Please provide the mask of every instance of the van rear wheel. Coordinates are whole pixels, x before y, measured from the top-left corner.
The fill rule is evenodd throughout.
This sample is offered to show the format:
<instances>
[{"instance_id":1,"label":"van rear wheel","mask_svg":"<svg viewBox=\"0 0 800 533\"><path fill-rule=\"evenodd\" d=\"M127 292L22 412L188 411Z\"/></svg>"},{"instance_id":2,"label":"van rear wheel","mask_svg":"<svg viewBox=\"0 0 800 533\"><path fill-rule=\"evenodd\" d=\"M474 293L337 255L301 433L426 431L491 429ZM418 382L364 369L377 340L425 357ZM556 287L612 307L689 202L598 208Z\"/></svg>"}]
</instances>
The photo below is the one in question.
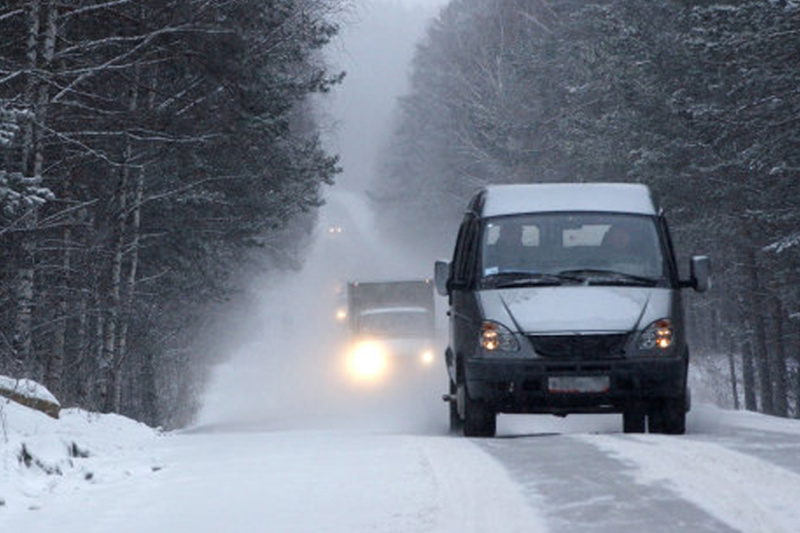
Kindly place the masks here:
<instances>
[{"instance_id":1,"label":"van rear wheel","mask_svg":"<svg viewBox=\"0 0 800 533\"><path fill-rule=\"evenodd\" d=\"M465 437L493 437L496 433L496 414L486 403L471 399L467 390L465 391L464 400L464 409L463 432Z\"/></svg>"}]
</instances>

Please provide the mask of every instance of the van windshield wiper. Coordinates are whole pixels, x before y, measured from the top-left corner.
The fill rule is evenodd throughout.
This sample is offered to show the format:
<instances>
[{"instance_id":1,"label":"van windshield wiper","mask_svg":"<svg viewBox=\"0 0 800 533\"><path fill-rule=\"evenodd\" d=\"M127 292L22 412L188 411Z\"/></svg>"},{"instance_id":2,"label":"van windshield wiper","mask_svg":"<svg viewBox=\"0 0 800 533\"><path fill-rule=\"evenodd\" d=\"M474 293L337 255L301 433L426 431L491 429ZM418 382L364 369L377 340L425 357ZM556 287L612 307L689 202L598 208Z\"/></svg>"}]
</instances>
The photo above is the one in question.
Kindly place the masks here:
<instances>
[{"instance_id":1,"label":"van windshield wiper","mask_svg":"<svg viewBox=\"0 0 800 533\"><path fill-rule=\"evenodd\" d=\"M656 286L661 280L656 278L635 275L619 271L600 269L573 269L559 272L559 275L573 276L591 285L604 285L631 284L652 287Z\"/></svg>"},{"instance_id":2,"label":"van windshield wiper","mask_svg":"<svg viewBox=\"0 0 800 533\"><path fill-rule=\"evenodd\" d=\"M556 274L531 271L527 271L509 270L485 276L482 281L485 286L490 286L494 288L503 288L527 286L555 286L560 285L566 282L578 283L582 282L582 278L571 275L562 273Z\"/></svg>"}]
</instances>

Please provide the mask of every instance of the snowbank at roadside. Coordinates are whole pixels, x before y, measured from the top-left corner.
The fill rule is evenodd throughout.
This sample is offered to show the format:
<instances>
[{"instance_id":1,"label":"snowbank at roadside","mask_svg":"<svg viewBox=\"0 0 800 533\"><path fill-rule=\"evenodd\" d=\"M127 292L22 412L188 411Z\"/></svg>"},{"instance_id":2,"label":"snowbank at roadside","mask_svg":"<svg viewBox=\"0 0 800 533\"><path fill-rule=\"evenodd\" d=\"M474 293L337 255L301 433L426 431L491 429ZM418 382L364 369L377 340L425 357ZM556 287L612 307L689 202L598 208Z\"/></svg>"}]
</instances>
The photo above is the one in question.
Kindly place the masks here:
<instances>
[{"instance_id":1,"label":"snowbank at roadside","mask_svg":"<svg viewBox=\"0 0 800 533\"><path fill-rule=\"evenodd\" d=\"M0 389L15 393L24 398L33 399L37 399L60 405L58 401L50 391L40 384L34 381L26 379L15 379L5 376L0 376Z\"/></svg>"},{"instance_id":2,"label":"snowbank at roadside","mask_svg":"<svg viewBox=\"0 0 800 533\"><path fill-rule=\"evenodd\" d=\"M0 375L0 397L7 398L26 406L42 412L54 418L59 418L61 407L60 403L50 391L44 386L34 381L27 379L16 379Z\"/></svg>"},{"instance_id":3,"label":"snowbank at roadside","mask_svg":"<svg viewBox=\"0 0 800 533\"><path fill-rule=\"evenodd\" d=\"M149 456L152 441L159 437L159 431L120 415L101 415L77 409L62 409L60 419L54 419L42 413L4 398L0 398L0 514L3 507L36 509L43 504L49 494L61 491L78 491L82 485L102 483L159 469L159 460Z\"/></svg>"}]
</instances>

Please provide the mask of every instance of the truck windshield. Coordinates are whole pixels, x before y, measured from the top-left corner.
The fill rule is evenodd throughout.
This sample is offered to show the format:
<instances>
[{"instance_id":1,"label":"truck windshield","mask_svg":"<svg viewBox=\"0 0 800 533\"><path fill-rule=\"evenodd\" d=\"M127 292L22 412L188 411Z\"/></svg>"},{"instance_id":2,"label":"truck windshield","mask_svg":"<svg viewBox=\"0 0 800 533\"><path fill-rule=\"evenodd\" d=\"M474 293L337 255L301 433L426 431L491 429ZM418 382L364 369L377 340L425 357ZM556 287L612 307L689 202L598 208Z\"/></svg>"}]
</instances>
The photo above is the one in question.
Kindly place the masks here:
<instances>
[{"instance_id":1,"label":"truck windshield","mask_svg":"<svg viewBox=\"0 0 800 533\"><path fill-rule=\"evenodd\" d=\"M666 282L666 268L655 220L652 216L609 213L541 213L498 217L485 220L482 233L481 273L483 285L498 287L527 284L552 285L566 283L612 284L638 284L654 286Z\"/></svg>"},{"instance_id":2,"label":"truck windshield","mask_svg":"<svg viewBox=\"0 0 800 533\"><path fill-rule=\"evenodd\" d=\"M386 338L424 338L430 335L432 321L432 317L427 309L419 308L387 308L383 309L375 309L362 312L358 317L357 330L360 335L373 335Z\"/></svg>"}]
</instances>

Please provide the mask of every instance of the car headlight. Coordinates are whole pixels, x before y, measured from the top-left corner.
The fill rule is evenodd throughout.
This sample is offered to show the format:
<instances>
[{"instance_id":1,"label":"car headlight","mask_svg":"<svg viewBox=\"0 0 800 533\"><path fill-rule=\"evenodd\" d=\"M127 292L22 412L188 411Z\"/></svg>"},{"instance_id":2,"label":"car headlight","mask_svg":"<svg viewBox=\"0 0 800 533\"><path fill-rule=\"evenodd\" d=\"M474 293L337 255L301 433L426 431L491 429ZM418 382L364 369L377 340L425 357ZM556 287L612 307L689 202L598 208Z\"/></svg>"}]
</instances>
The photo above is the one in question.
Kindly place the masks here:
<instances>
[{"instance_id":1,"label":"car headlight","mask_svg":"<svg viewBox=\"0 0 800 533\"><path fill-rule=\"evenodd\" d=\"M502 352L517 352L520 348L519 344L512 331L500 323L489 321L483 321L480 337L480 344L486 351L491 352L501 351Z\"/></svg>"},{"instance_id":2,"label":"car headlight","mask_svg":"<svg viewBox=\"0 0 800 533\"><path fill-rule=\"evenodd\" d=\"M637 344L637 348L642 351L662 351L666 350L672 346L674 342L674 331L670 319L659 319L647 326L640 335Z\"/></svg>"},{"instance_id":3,"label":"car headlight","mask_svg":"<svg viewBox=\"0 0 800 533\"><path fill-rule=\"evenodd\" d=\"M420 359L421 363L425 366L431 366L434 362L434 354L433 350L428 349L423 351L420 355Z\"/></svg>"}]
</instances>

